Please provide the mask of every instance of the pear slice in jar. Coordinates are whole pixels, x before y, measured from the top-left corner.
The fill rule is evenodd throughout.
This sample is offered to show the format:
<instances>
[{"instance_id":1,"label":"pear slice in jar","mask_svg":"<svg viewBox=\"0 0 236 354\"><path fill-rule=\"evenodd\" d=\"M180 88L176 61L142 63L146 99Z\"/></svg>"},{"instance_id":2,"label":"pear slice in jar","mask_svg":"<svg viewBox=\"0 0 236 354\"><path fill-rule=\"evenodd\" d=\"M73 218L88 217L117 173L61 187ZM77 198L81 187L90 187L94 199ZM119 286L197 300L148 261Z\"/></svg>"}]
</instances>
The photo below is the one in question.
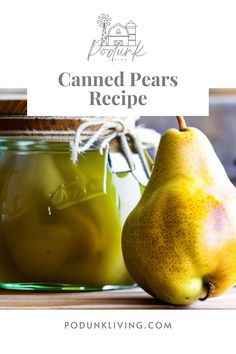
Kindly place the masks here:
<instances>
[{"instance_id":1,"label":"pear slice in jar","mask_svg":"<svg viewBox=\"0 0 236 354\"><path fill-rule=\"evenodd\" d=\"M50 188L63 182L61 176L53 166L53 160L48 156L41 154L20 154L16 153L1 163L1 173L4 177L5 182L0 188L1 203L5 205L5 211L2 215L2 226L4 243L10 259L13 264L23 273L23 277L36 271L41 267L44 268L48 267L49 273L58 267L64 260L69 236L67 230L63 227L53 231L52 226L44 225L40 216L48 213L45 207L45 189L44 185L49 185ZM57 253L52 252L51 243L57 245ZM39 246L44 244L43 249ZM9 169L9 159L11 165ZM19 279L21 282L25 279ZM47 258L45 255L48 252Z\"/></svg>"},{"instance_id":2,"label":"pear slice in jar","mask_svg":"<svg viewBox=\"0 0 236 354\"><path fill-rule=\"evenodd\" d=\"M87 223L80 215L77 215L77 219L80 226L80 237L75 238L75 234L69 225L65 221L66 217L62 215L62 222L56 222L49 224L45 224L37 217L30 215L31 223L27 225L24 219L16 220L8 226L5 236L9 252L13 260L19 269L26 277L32 281L61 281L66 282L69 276L67 269L67 263L76 247L76 252L82 255L82 261L84 262L91 257L91 254L96 246L96 241L97 237L94 236L95 231L92 224ZM60 275L63 270L65 274L64 278ZM21 229L20 235L15 231ZM76 275L77 280L79 280L79 274ZM85 237L86 233L89 236Z\"/></svg>"},{"instance_id":3,"label":"pear slice in jar","mask_svg":"<svg viewBox=\"0 0 236 354\"><path fill-rule=\"evenodd\" d=\"M19 281L74 283L91 286L102 286L106 284L121 284L131 281L125 268L121 251L121 224L116 192L110 173L107 168L106 156L100 156L98 151L86 153L80 160L78 164L73 164L70 160L68 153L39 153L32 155L19 155L16 159L16 166L9 176L3 192L5 204L11 212L7 214L3 224L4 232L4 238L9 258L21 275Z\"/></svg>"},{"instance_id":4,"label":"pear slice in jar","mask_svg":"<svg viewBox=\"0 0 236 354\"><path fill-rule=\"evenodd\" d=\"M92 286L101 286L107 284L128 284L133 283L125 267L121 250L121 225L116 200L115 190L111 180L111 175L107 176L107 193L92 199L80 203L72 208L68 209L68 213L67 217L71 219L70 225L74 236L74 246L66 265L63 269L61 275L70 279L70 282L78 282L78 280L83 283ZM96 245L91 253L92 246L89 252L84 252L82 255L78 246L82 239L88 240ZM94 238L91 233L81 233L81 224L78 215L88 222L85 223L93 225L94 231ZM62 213L66 213L65 208Z\"/></svg>"},{"instance_id":5,"label":"pear slice in jar","mask_svg":"<svg viewBox=\"0 0 236 354\"><path fill-rule=\"evenodd\" d=\"M52 158L45 154L31 154L27 153L21 154L16 153L9 155L7 152L4 161L0 161L0 206L2 210L2 223L6 223L11 220L18 217L28 211L37 209L37 206L41 207L41 200L47 200L49 191L56 189L58 185L63 184L64 180L55 166Z\"/></svg>"}]
</instances>

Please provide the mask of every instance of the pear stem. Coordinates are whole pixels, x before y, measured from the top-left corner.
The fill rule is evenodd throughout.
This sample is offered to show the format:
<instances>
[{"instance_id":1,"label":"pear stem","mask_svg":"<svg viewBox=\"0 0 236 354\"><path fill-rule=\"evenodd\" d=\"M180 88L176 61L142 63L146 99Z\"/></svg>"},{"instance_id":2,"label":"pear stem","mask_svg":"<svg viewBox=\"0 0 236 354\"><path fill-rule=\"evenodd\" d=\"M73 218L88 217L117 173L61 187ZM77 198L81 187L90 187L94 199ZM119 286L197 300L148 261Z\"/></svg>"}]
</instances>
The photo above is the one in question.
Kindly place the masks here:
<instances>
[{"instance_id":1,"label":"pear stem","mask_svg":"<svg viewBox=\"0 0 236 354\"><path fill-rule=\"evenodd\" d=\"M180 132L181 131L185 131L187 130L187 126L185 120L183 116L176 116L178 123Z\"/></svg>"},{"instance_id":2,"label":"pear stem","mask_svg":"<svg viewBox=\"0 0 236 354\"><path fill-rule=\"evenodd\" d=\"M201 298L198 299L201 301L205 301L209 296L210 298L210 296L215 288L215 286L211 283L207 283L207 292L205 296Z\"/></svg>"}]
</instances>

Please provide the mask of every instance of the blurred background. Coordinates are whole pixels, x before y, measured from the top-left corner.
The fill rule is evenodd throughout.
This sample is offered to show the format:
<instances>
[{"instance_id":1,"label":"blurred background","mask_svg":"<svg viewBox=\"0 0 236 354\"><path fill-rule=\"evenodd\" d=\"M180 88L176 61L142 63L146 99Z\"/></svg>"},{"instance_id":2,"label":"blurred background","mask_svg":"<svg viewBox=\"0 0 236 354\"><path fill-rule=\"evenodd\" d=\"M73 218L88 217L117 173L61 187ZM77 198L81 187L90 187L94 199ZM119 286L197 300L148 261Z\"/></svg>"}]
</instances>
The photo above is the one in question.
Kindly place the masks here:
<instances>
[{"instance_id":1,"label":"blurred background","mask_svg":"<svg viewBox=\"0 0 236 354\"><path fill-rule=\"evenodd\" d=\"M210 140L217 154L224 166L230 178L236 183L236 89L215 89L210 91L209 102L209 117L185 117L188 126L193 126L200 129ZM162 134L167 128L177 128L177 122L175 117L167 117L169 116L162 117L146 116L140 119L138 123L149 128L154 129Z\"/></svg>"}]
</instances>

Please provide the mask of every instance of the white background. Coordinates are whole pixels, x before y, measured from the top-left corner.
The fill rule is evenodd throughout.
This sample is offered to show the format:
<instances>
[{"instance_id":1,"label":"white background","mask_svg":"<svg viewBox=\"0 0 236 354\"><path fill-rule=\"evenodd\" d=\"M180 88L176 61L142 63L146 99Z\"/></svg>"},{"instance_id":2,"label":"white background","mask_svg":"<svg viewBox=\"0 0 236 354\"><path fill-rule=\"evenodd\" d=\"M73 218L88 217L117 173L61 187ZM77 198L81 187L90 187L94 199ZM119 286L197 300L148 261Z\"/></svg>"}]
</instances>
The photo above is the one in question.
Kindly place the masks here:
<instances>
[{"instance_id":1,"label":"white background","mask_svg":"<svg viewBox=\"0 0 236 354\"><path fill-rule=\"evenodd\" d=\"M47 311L26 311L18 310L14 311L2 311L0 324L1 346L5 353L33 353L38 354L47 353L56 353L60 354L71 353L102 353L107 354L134 353L141 354L150 352L155 353L215 353L234 352L235 344L235 312L225 311L184 311L178 310L160 311L156 310L152 311L123 311L119 310L111 311L62 311L51 310ZM66 321L70 322L99 321L135 321L172 322L172 330L95 330L64 329Z\"/></svg>"},{"instance_id":2,"label":"white background","mask_svg":"<svg viewBox=\"0 0 236 354\"><path fill-rule=\"evenodd\" d=\"M108 1L50 0L30 1L2 0L0 25L1 41L0 70L0 87L28 87L29 114L48 115L135 115L208 115L208 88L215 87L227 88L236 87L235 35L236 31L235 8L235 1L213 1L199 0L195 2L187 0L143 1ZM221 352L235 349L235 311L133 311L129 312L117 311L72 311L68 312L62 311L0 311L0 323L1 347L7 353L80 353L84 351L91 353L126 353L130 351L140 353L150 350L159 353L202 353ZM87 104L87 91L60 88L57 83L57 75L64 70L84 74L99 74L114 73L120 70L133 70L152 75L178 75L180 84L177 89L151 90L149 106L130 112L119 108L99 109L92 110ZM97 16L103 12L108 13L114 22L127 22L132 18L138 25L138 35L147 50L147 55L134 63L126 63L120 64L101 61L87 62L86 57L91 40L98 37ZM150 319L173 320L174 326L172 332L116 332L66 332L63 328L63 321L74 318L111 320Z\"/></svg>"},{"instance_id":3,"label":"white background","mask_svg":"<svg viewBox=\"0 0 236 354\"><path fill-rule=\"evenodd\" d=\"M2 1L0 30L1 34L0 87L28 87L29 114L50 115L173 115L181 114L188 115L208 115L208 87L236 87L235 52L235 32L236 27L234 1L206 1L200 0L196 2L180 0L150 1L141 2L135 1L80 1L76 0L40 1ZM65 70L80 75L118 74L119 70L140 72L144 75L178 75L179 85L175 88L145 88L148 98L148 104L132 110L111 106L94 107L88 106L88 88L63 88L58 85L58 75ZM86 58L92 40L100 37L101 29L96 22L100 13L108 13L112 19L112 24L118 22L125 23L132 19L137 25L137 37L144 44L147 54L134 62L116 63L97 58L88 62ZM119 94L120 88L110 88L103 93ZM144 89L135 89L136 94L144 94ZM130 94L134 91L126 89Z\"/></svg>"}]
</instances>

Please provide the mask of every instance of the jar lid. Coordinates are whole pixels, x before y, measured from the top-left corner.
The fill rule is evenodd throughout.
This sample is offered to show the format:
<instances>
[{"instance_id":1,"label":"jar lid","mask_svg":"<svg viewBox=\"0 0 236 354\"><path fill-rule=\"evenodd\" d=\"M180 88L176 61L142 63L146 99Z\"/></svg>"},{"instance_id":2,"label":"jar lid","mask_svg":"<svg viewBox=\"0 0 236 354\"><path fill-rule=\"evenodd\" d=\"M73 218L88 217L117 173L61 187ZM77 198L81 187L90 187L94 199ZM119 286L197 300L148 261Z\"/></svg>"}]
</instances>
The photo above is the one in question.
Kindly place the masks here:
<instances>
[{"instance_id":1,"label":"jar lid","mask_svg":"<svg viewBox=\"0 0 236 354\"><path fill-rule=\"evenodd\" d=\"M16 133L20 133L20 135L30 134L36 134L43 135L47 133L54 134L58 132L66 131L64 132L72 131L76 131L81 124L87 120L85 118L75 117L45 117L23 116L5 116L0 118L0 133L6 133L10 135Z\"/></svg>"},{"instance_id":2,"label":"jar lid","mask_svg":"<svg viewBox=\"0 0 236 354\"><path fill-rule=\"evenodd\" d=\"M60 141L70 141L75 142L78 152L84 152L91 148L98 148L98 146L105 146L105 144L110 143L118 149L118 145L115 138L121 133L126 133L128 129L124 118L118 119L115 117L65 117L61 116L57 117L53 116L6 116L4 117L0 117L0 137L14 139L32 139ZM135 127L135 120L133 124Z\"/></svg>"},{"instance_id":3,"label":"jar lid","mask_svg":"<svg viewBox=\"0 0 236 354\"><path fill-rule=\"evenodd\" d=\"M27 101L23 100L0 100L0 116L3 115L14 114L21 115L19 114L25 115L27 112Z\"/></svg>"},{"instance_id":4,"label":"jar lid","mask_svg":"<svg viewBox=\"0 0 236 354\"><path fill-rule=\"evenodd\" d=\"M137 153L141 160L147 175L149 176L149 171L144 154L142 144L132 131L134 130L136 118L129 119L113 117L50 117L12 116L0 118L0 136L5 137L27 139L30 137L46 140L57 140L70 141L71 151L71 159L76 163L79 155L89 150L99 149L101 153L108 145L110 152L123 152L131 171L135 170L132 153Z\"/></svg>"},{"instance_id":5,"label":"jar lid","mask_svg":"<svg viewBox=\"0 0 236 354\"><path fill-rule=\"evenodd\" d=\"M126 129L134 129L136 120L140 117L88 117L90 116L82 117L69 117L39 116L39 117L33 116L4 116L0 118L0 135L18 135L22 136L27 135L68 135L73 134L83 123L88 122L95 123L90 125L90 131L96 131L100 126L104 122L118 122L123 125Z\"/></svg>"},{"instance_id":6,"label":"jar lid","mask_svg":"<svg viewBox=\"0 0 236 354\"><path fill-rule=\"evenodd\" d=\"M18 89L8 88L0 88L0 116L7 115L26 115L27 113L27 91L26 89L22 89L16 88Z\"/></svg>"}]
</instances>

